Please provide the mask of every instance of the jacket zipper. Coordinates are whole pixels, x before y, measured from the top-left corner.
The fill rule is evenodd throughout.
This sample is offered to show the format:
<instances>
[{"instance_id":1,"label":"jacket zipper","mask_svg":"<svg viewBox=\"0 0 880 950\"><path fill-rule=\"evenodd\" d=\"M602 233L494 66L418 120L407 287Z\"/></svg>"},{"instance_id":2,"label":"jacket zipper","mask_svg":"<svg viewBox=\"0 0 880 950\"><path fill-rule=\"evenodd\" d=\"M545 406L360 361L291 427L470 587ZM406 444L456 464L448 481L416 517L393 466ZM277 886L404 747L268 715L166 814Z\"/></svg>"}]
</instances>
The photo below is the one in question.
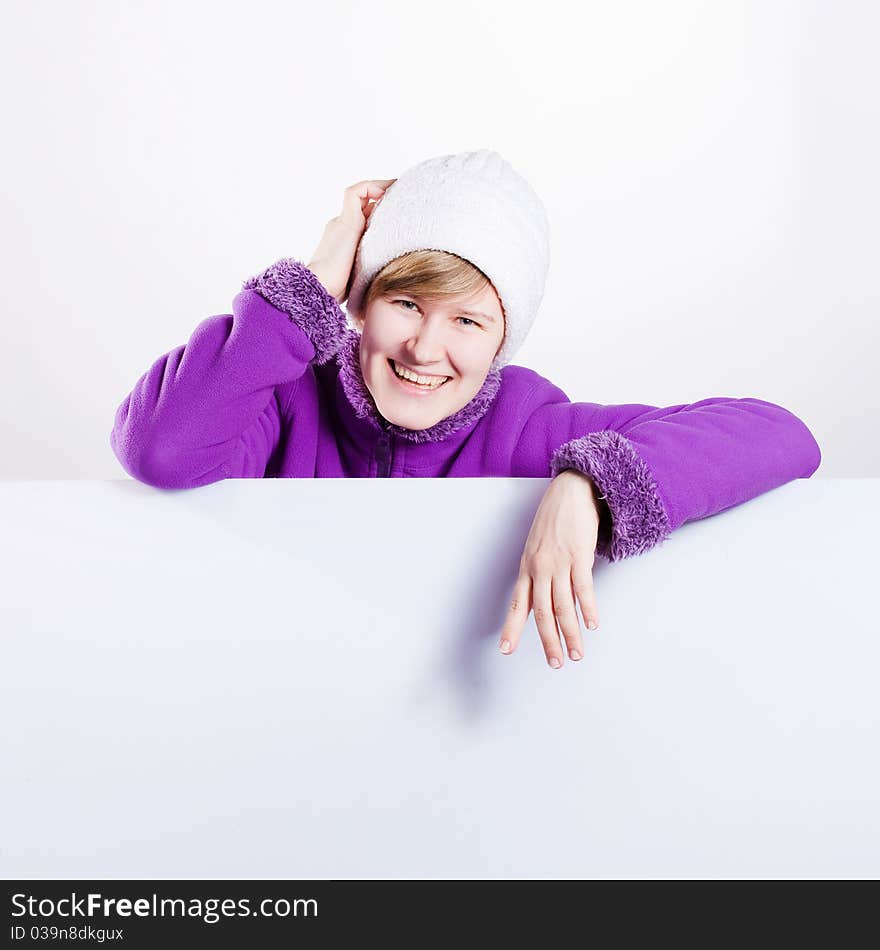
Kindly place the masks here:
<instances>
[{"instance_id":1,"label":"jacket zipper","mask_svg":"<svg viewBox=\"0 0 880 950\"><path fill-rule=\"evenodd\" d=\"M375 455L377 463L377 477L390 477L392 459L391 432L383 431L380 435L376 444Z\"/></svg>"}]
</instances>

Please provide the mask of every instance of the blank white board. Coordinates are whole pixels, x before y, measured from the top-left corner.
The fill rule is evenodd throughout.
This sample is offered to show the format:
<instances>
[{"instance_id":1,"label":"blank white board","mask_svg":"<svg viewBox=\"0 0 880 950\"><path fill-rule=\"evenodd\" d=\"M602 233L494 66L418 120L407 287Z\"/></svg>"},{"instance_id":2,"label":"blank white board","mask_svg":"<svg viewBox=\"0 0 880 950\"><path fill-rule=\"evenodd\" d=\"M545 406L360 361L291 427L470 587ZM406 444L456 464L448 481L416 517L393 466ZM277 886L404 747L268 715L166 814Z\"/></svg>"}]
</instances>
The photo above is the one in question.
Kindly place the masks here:
<instances>
[{"instance_id":1,"label":"blank white board","mask_svg":"<svg viewBox=\"0 0 880 950\"><path fill-rule=\"evenodd\" d=\"M641 556L593 568L601 629L585 633L586 658L554 672L546 663L531 615L517 653L504 657L497 645L530 522L548 482L530 479L230 480L194 490L166 492L128 480L0 482L2 593L0 873L6 878L332 878L848 877L880 875L880 706L874 539L880 532L879 480L812 480L792 482L736 508L680 528L667 542ZM418 548L405 542L407 532L431 540Z\"/></svg>"}]
</instances>

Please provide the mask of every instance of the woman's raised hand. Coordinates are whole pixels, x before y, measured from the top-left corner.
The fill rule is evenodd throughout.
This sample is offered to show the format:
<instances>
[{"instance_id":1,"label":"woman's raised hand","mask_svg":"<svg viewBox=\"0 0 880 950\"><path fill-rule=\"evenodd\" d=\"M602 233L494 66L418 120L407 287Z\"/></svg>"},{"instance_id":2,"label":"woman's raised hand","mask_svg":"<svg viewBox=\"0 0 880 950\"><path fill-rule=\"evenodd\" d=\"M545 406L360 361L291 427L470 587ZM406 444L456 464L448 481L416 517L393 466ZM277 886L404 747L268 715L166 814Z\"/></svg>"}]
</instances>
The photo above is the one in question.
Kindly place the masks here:
<instances>
[{"instance_id":1,"label":"woman's raised hand","mask_svg":"<svg viewBox=\"0 0 880 950\"><path fill-rule=\"evenodd\" d=\"M579 660L585 654L575 602L577 598L585 622L590 630L599 627L592 576L601 515L600 505L592 481L585 475L573 469L561 471L553 480L542 498L527 539L508 615L501 636L500 648L502 653L512 654L518 645L522 630L532 608L547 660L551 667L560 668L565 660L557 626L558 621L571 660Z\"/></svg>"},{"instance_id":2,"label":"woman's raised hand","mask_svg":"<svg viewBox=\"0 0 880 950\"><path fill-rule=\"evenodd\" d=\"M386 189L398 179L383 180L365 180L345 188L342 212L327 223L321 240L307 265L331 295L340 303L344 302L350 290L349 284L357 248L373 210L384 195Z\"/></svg>"}]
</instances>

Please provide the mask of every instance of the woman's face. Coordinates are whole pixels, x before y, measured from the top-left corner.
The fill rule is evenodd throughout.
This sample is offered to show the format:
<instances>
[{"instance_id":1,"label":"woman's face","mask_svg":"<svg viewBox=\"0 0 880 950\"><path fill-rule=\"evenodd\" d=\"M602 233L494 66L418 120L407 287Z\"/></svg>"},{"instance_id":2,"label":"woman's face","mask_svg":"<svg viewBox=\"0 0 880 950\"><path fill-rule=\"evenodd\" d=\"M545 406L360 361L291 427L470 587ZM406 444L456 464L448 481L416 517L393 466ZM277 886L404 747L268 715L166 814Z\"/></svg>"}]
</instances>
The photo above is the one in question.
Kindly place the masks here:
<instances>
[{"instance_id":1,"label":"woman's face","mask_svg":"<svg viewBox=\"0 0 880 950\"><path fill-rule=\"evenodd\" d=\"M455 413L469 402L481 388L504 337L504 318L500 300L491 284L478 294L442 300L431 300L402 292L374 298L361 320L360 364L364 380L381 414L387 421L408 429L425 429ZM428 385L405 381L396 375L391 363L430 380ZM435 387L438 379L447 381Z\"/></svg>"}]
</instances>

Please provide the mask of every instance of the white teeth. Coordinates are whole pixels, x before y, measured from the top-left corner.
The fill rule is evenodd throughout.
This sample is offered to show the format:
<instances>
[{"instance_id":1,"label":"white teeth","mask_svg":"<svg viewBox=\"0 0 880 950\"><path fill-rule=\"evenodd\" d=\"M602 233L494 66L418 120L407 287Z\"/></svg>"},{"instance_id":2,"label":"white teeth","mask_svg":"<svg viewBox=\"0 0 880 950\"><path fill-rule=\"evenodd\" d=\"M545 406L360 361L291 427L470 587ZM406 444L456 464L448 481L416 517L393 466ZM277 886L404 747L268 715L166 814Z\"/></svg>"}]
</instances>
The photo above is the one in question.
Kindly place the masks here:
<instances>
[{"instance_id":1,"label":"white teeth","mask_svg":"<svg viewBox=\"0 0 880 950\"><path fill-rule=\"evenodd\" d=\"M392 365L396 374L400 377L435 390L446 381L449 377L427 377L418 375L413 373L407 369L399 366L396 362L392 360Z\"/></svg>"}]
</instances>

